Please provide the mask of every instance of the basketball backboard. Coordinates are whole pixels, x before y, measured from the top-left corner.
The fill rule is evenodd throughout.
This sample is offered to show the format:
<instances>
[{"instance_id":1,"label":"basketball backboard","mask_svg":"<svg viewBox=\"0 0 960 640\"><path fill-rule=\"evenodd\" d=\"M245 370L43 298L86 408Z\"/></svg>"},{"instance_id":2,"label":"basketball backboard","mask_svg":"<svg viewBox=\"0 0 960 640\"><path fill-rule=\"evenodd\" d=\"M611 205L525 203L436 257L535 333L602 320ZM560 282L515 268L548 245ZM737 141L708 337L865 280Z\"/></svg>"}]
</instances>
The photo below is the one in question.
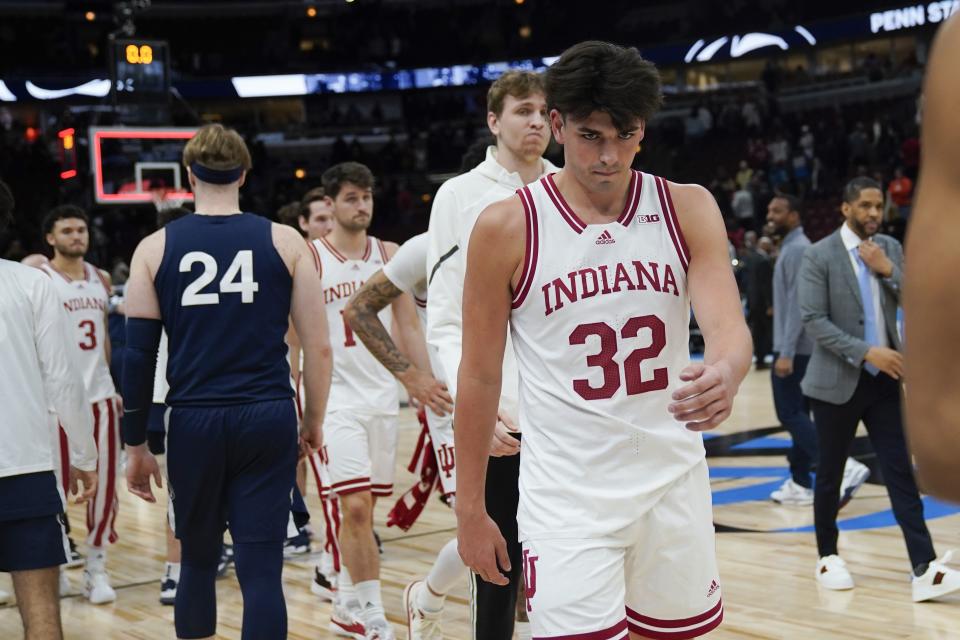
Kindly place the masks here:
<instances>
[{"instance_id":1,"label":"basketball backboard","mask_svg":"<svg viewBox=\"0 0 960 640\"><path fill-rule=\"evenodd\" d=\"M189 189L186 171L181 162L183 149L186 143L197 132L195 128L142 127L134 128L122 127L92 127L88 130L95 198L99 204L129 204L154 202L157 192L162 190L166 198L182 201L193 201L193 196Z\"/></svg>"}]
</instances>

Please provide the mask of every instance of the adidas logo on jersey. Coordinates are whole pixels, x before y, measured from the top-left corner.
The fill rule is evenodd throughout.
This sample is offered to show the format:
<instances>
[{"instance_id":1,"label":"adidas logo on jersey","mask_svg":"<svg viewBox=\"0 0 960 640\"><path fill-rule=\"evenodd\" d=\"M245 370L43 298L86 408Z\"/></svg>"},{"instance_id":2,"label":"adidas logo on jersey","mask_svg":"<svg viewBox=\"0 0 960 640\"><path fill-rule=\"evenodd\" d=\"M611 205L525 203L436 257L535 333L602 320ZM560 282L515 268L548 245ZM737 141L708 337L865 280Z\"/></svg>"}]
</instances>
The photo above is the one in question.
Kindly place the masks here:
<instances>
[{"instance_id":1,"label":"adidas logo on jersey","mask_svg":"<svg viewBox=\"0 0 960 640\"><path fill-rule=\"evenodd\" d=\"M609 231L605 230L596 240L595 244L599 245L610 244L614 244L615 240Z\"/></svg>"},{"instance_id":2,"label":"adidas logo on jersey","mask_svg":"<svg viewBox=\"0 0 960 640\"><path fill-rule=\"evenodd\" d=\"M637 223L640 224L656 223L660 221L660 216L657 214L649 214L645 215L637 215Z\"/></svg>"},{"instance_id":3,"label":"adidas logo on jersey","mask_svg":"<svg viewBox=\"0 0 960 640\"><path fill-rule=\"evenodd\" d=\"M713 596L720 588L719 583L715 580L713 580L709 588L707 596L708 598Z\"/></svg>"}]
</instances>

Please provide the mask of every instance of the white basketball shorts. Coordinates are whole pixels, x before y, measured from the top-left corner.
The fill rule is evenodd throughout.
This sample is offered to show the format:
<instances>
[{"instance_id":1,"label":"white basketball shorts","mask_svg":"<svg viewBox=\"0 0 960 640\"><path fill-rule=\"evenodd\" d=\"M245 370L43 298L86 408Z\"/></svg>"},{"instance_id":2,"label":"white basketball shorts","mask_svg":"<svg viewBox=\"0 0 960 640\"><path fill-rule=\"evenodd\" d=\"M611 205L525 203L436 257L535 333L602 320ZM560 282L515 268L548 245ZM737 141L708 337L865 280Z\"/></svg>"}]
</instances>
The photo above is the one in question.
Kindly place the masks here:
<instances>
[{"instance_id":1,"label":"white basketball shorts","mask_svg":"<svg viewBox=\"0 0 960 640\"><path fill-rule=\"evenodd\" d=\"M645 638L679 640L698 637L716 628L722 620L723 612L719 579L716 563L710 484L706 462L702 461L668 487L661 498L641 519L625 529L603 538L531 540L522 542L527 604L534 639L589 638L593 640L625 640L630 632Z\"/></svg>"},{"instance_id":2,"label":"white basketball shorts","mask_svg":"<svg viewBox=\"0 0 960 640\"><path fill-rule=\"evenodd\" d=\"M365 415L345 410L328 413L323 424L324 443L328 458L327 466L332 491L340 495L369 490L375 496L387 496L392 495L398 434L397 428L398 418L394 415Z\"/></svg>"}]
</instances>

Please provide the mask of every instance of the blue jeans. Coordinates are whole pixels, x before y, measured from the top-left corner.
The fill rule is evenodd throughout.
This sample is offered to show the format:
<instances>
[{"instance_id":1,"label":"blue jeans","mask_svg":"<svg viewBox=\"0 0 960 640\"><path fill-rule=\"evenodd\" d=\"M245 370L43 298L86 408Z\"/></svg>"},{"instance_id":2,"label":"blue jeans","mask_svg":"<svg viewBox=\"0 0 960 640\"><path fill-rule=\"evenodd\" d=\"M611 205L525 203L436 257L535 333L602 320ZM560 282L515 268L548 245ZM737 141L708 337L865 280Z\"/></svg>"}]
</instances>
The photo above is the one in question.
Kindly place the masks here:
<instances>
[{"instance_id":1,"label":"blue jeans","mask_svg":"<svg viewBox=\"0 0 960 640\"><path fill-rule=\"evenodd\" d=\"M782 425L787 428L792 438L792 446L787 456L793 481L806 488L812 488L811 469L818 456L818 446L816 429L810 415L809 404L801 389L801 383L811 356L796 354L793 359L793 373L785 378L778 377L773 369L771 374L773 397L777 416ZM774 353L774 359L779 357L779 353Z\"/></svg>"}]
</instances>

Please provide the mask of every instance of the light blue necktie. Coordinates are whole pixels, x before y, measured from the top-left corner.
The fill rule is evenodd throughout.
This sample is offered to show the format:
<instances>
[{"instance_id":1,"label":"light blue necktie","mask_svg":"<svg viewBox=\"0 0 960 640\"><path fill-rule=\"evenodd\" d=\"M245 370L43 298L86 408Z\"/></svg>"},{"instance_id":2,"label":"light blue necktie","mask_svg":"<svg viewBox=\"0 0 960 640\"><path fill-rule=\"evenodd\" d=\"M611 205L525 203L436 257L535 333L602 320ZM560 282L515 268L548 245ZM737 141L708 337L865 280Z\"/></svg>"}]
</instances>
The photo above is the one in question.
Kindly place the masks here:
<instances>
[{"instance_id":1,"label":"light blue necktie","mask_svg":"<svg viewBox=\"0 0 960 640\"><path fill-rule=\"evenodd\" d=\"M877 321L871 284L872 276L870 270L861 259L857 246L850 250L858 267L858 280L864 312L864 339L870 346L880 346L877 329ZM876 376L880 371L870 363L864 363L864 369L872 375Z\"/></svg>"}]
</instances>

